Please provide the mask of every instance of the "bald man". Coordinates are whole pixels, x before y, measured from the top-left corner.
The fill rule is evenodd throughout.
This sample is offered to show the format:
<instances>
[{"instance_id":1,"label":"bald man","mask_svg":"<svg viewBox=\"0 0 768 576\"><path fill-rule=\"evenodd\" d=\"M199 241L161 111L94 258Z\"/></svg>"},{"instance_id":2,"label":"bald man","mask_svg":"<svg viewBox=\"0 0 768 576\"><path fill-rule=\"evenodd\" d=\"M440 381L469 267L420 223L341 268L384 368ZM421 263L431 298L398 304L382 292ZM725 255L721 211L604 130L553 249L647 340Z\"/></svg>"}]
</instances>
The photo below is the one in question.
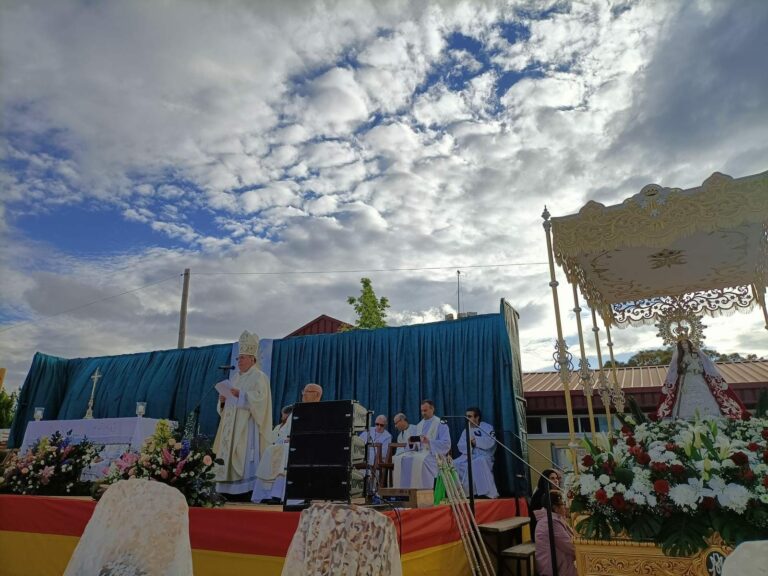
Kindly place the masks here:
<instances>
[{"instance_id":1,"label":"bald man","mask_svg":"<svg viewBox=\"0 0 768 576\"><path fill-rule=\"evenodd\" d=\"M321 401L323 391L322 387L318 384L314 383L308 383L304 388L302 392L302 402L308 403Z\"/></svg>"}]
</instances>

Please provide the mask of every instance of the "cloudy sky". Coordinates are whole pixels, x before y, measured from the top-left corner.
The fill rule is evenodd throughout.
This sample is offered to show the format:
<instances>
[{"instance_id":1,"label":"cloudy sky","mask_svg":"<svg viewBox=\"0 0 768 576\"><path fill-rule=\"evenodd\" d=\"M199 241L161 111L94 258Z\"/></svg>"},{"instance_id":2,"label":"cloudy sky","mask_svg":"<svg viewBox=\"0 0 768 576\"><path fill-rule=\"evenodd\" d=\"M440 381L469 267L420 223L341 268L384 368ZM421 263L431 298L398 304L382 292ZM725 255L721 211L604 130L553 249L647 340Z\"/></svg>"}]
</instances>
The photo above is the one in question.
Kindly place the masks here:
<instances>
[{"instance_id":1,"label":"cloudy sky","mask_svg":"<svg viewBox=\"0 0 768 576\"><path fill-rule=\"evenodd\" d=\"M768 170L768 34L768 3L761 0L437 2L389 1L290 2L100 1L4 2L0 12L0 365L8 368L7 385L20 386L35 350L66 357L114 354L176 347L182 270L192 268L187 345L233 341L246 327L265 337L282 337L322 313L349 321L354 317L345 297L359 293L359 277L370 276L378 294L390 298L392 326L438 320L457 307L456 269L462 269L462 310L496 312L502 296L519 309L524 370L549 369L554 326L540 213L546 203L553 215L571 214L590 199L611 205L652 183L685 188L697 186L715 170L737 177ZM708 322L707 343L721 351L764 354L768 347L759 312ZM622 330L615 335L616 349L624 357L641 347L658 347L654 328ZM576 325L566 324L572 346Z\"/></svg>"}]
</instances>

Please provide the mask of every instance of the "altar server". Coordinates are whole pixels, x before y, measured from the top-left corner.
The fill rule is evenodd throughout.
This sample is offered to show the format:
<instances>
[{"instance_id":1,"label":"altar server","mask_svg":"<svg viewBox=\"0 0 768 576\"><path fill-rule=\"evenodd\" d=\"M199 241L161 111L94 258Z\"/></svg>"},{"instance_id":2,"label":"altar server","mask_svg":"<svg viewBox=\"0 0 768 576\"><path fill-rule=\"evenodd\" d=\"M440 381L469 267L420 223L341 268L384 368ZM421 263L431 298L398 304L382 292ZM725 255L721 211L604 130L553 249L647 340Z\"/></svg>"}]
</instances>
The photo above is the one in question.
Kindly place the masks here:
<instances>
[{"instance_id":1,"label":"altar server","mask_svg":"<svg viewBox=\"0 0 768 576\"><path fill-rule=\"evenodd\" d=\"M474 492L475 496L483 496L497 499L498 495L493 474L494 453L496 448L495 433L491 425L481 421L481 410L477 407L470 407L465 411L465 416L470 422L470 439L472 458L472 465ZM461 454L454 462L457 471L461 482L464 488L465 494L470 495L469 486L467 456L466 427L462 432L457 446Z\"/></svg>"},{"instance_id":2,"label":"altar server","mask_svg":"<svg viewBox=\"0 0 768 576\"><path fill-rule=\"evenodd\" d=\"M447 455L451 446L450 433L448 427L435 414L435 406L433 401L425 399L421 405L422 419L416 427L416 435L418 439L414 437L409 438L406 450L393 458L393 486L397 488L415 488L432 489L438 472L436 457L438 454Z\"/></svg>"},{"instance_id":3,"label":"altar server","mask_svg":"<svg viewBox=\"0 0 768 576\"><path fill-rule=\"evenodd\" d=\"M238 372L231 381L225 381L217 385L217 389L227 391L219 395L218 411L221 417L213 447L217 457L223 459L223 464L215 467L217 491L226 494L235 495L249 493L253 490L260 457L269 445L272 428L272 405L269 379L260 369L259 358L259 337L245 330L240 337L237 360Z\"/></svg>"}]
</instances>

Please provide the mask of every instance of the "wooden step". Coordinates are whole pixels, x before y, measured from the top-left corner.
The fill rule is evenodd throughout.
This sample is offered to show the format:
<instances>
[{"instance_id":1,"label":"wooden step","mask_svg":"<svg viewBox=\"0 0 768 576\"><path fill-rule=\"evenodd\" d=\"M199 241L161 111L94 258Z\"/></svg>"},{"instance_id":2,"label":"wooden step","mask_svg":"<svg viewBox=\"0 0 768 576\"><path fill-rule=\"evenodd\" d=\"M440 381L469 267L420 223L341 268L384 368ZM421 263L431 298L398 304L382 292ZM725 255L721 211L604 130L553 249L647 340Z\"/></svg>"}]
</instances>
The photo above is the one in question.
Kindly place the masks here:
<instances>
[{"instance_id":1,"label":"wooden step","mask_svg":"<svg viewBox=\"0 0 768 576\"><path fill-rule=\"evenodd\" d=\"M517 517L513 517L479 525L479 528L482 532L495 533L512 531L521 528L530 523L530 518L521 516Z\"/></svg>"},{"instance_id":2,"label":"wooden step","mask_svg":"<svg viewBox=\"0 0 768 576\"><path fill-rule=\"evenodd\" d=\"M529 558L535 555L535 542L526 542L524 543L513 546L502 551L502 556L510 558Z\"/></svg>"}]
</instances>

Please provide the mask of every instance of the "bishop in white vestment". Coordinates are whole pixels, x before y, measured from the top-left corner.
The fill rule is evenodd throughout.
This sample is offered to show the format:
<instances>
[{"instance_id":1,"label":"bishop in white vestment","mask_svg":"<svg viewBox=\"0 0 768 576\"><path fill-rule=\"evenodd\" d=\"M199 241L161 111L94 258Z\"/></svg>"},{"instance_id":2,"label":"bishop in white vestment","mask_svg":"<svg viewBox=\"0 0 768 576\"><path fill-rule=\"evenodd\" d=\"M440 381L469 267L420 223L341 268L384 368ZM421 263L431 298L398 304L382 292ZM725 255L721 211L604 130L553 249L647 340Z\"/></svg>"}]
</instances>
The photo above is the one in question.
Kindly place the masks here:
<instances>
[{"instance_id":1,"label":"bishop in white vestment","mask_svg":"<svg viewBox=\"0 0 768 576\"><path fill-rule=\"evenodd\" d=\"M272 405L269 379L259 368L258 358L259 340L257 335L244 331L239 340L238 373L230 382L230 397L220 396L217 407L221 418L214 442L213 449L217 456L223 460L223 464L215 467L217 491L227 494L240 494L252 491L254 487L260 456L270 444L270 433L272 429Z\"/></svg>"},{"instance_id":2,"label":"bishop in white vestment","mask_svg":"<svg viewBox=\"0 0 768 576\"><path fill-rule=\"evenodd\" d=\"M496 447L495 434L492 425L480 421L481 413L479 408L474 407L467 409L465 415L470 421L470 441L471 445L474 492L475 496L485 496L489 498L497 498L499 494L496 487L493 472L494 455ZM461 455L453 461L466 495L470 495L469 486L467 456L466 427L461 435L457 445Z\"/></svg>"},{"instance_id":3,"label":"bishop in white vestment","mask_svg":"<svg viewBox=\"0 0 768 576\"><path fill-rule=\"evenodd\" d=\"M420 437L419 442L409 443L405 451L396 455L393 459L394 468L393 473L393 488L415 488L432 489L438 473L436 455L441 454L446 455L450 452L451 442L449 428L434 414L435 410L434 403L430 400L424 400L421 405L422 419L416 427L416 436Z\"/></svg>"}]
</instances>

